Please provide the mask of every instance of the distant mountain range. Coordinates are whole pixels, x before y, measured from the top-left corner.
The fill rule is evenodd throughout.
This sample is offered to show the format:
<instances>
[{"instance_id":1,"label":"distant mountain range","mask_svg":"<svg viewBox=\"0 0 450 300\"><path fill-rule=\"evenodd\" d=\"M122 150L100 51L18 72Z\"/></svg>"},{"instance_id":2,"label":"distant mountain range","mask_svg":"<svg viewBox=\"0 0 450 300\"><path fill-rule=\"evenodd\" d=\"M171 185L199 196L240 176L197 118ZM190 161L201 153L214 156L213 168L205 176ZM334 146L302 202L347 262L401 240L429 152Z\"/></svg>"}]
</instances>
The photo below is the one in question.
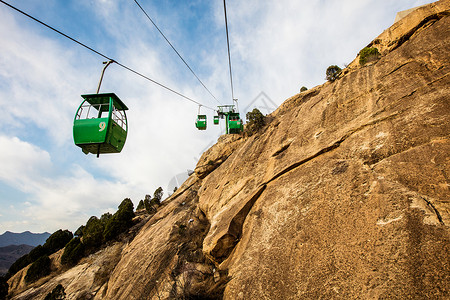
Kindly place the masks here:
<instances>
[{"instance_id":1,"label":"distant mountain range","mask_svg":"<svg viewBox=\"0 0 450 300\"><path fill-rule=\"evenodd\" d=\"M23 244L35 247L35 246L44 244L46 240L51 234L47 232L43 233L32 233L27 231L20 233L15 233L8 231L4 232L6 233L0 235L0 247L3 247L13 245L21 245Z\"/></svg>"},{"instance_id":2,"label":"distant mountain range","mask_svg":"<svg viewBox=\"0 0 450 300\"><path fill-rule=\"evenodd\" d=\"M29 253L33 248L39 245L43 245L47 239L51 234L47 232L43 233L32 233L27 231L20 233L15 233L8 231L4 232L6 233L0 235L0 276L6 274L10 266L19 258L24 255Z\"/></svg>"},{"instance_id":3,"label":"distant mountain range","mask_svg":"<svg viewBox=\"0 0 450 300\"><path fill-rule=\"evenodd\" d=\"M0 247L0 276L6 274L10 266L19 258L24 255L29 253L34 247L29 245L25 245L23 244L21 245L11 245L3 247Z\"/></svg>"}]
</instances>

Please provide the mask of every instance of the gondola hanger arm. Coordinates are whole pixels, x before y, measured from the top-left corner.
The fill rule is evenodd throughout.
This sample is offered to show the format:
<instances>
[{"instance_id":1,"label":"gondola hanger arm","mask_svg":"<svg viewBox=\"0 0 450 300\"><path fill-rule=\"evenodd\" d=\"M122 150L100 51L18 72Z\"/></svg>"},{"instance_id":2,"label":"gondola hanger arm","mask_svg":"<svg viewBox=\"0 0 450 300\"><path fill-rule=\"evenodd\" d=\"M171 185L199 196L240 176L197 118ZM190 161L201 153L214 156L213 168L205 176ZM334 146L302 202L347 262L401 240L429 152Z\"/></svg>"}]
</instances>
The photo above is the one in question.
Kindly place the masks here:
<instances>
[{"instance_id":1,"label":"gondola hanger arm","mask_svg":"<svg viewBox=\"0 0 450 300\"><path fill-rule=\"evenodd\" d=\"M96 93L97 94L99 93L103 77L106 69L111 63L115 62L114 60L110 60L106 62L103 62L104 65L105 63L105 65L102 71L100 79L98 85Z\"/></svg>"}]
</instances>

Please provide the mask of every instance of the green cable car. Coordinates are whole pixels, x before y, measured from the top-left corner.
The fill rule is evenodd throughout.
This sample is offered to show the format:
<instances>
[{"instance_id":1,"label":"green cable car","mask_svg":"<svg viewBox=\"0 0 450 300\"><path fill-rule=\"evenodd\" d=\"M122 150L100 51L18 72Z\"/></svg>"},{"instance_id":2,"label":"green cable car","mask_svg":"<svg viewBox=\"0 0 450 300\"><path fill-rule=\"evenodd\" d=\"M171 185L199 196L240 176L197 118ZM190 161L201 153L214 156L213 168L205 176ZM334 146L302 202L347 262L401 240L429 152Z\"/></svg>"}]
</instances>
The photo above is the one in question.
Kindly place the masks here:
<instances>
[{"instance_id":1,"label":"green cable car","mask_svg":"<svg viewBox=\"0 0 450 300\"><path fill-rule=\"evenodd\" d=\"M219 117L217 114L215 117L214 115L213 121L214 125L218 125L219 123Z\"/></svg>"},{"instance_id":2,"label":"green cable car","mask_svg":"<svg viewBox=\"0 0 450 300\"><path fill-rule=\"evenodd\" d=\"M81 147L82 151L86 154L90 153L99 155L109 153L120 153L124 146L127 137L128 125L125 111L128 110L127 106L120 100L118 96L113 93L104 93L102 94L92 94L82 95L84 100L79 107L74 118L73 133L74 142L77 146Z\"/></svg>"},{"instance_id":3,"label":"green cable car","mask_svg":"<svg viewBox=\"0 0 450 300\"><path fill-rule=\"evenodd\" d=\"M231 112L228 116L228 129L230 134L237 133L241 133L239 132L243 131L243 123L240 117L239 113Z\"/></svg>"},{"instance_id":4,"label":"green cable car","mask_svg":"<svg viewBox=\"0 0 450 300\"><path fill-rule=\"evenodd\" d=\"M197 129L202 130L206 130L207 126L207 119L206 115L198 115L197 118L195 125L196 125Z\"/></svg>"},{"instance_id":5,"label":"green cable car","mask_svg":"<svg viewBox=\"0 0 450 300\"><path fill-rule=\"evenodd\" d=\"M207 126L207 116L203 114L200 114L201 106L203 105L199 105L197 119L195 123L197 129L202 130L206 130Z\"/></svg>"}]
</instances>

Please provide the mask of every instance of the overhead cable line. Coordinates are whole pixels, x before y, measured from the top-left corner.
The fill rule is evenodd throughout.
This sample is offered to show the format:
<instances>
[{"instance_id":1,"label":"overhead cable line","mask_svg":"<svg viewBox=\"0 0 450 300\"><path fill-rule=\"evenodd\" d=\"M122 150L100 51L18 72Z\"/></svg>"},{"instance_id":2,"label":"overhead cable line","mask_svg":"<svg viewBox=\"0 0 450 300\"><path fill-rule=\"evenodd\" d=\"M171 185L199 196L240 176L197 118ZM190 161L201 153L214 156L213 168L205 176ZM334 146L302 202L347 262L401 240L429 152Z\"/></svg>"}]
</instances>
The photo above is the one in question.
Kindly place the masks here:
<instances>
[{"instance_id":1,"label":"overhead cable line","mask_svg":"<svg viewBox=\"0 0 450 300\"><path fill-rule=\"evenodd\" d=\"M220 104L222 103L212 94L212 93L205 85L196 74L183 58L180 54L159 28L147 13L138 2L137 0L133 0L142 11L163 37L175 52L187 67L191 72L214 99Z\"/></svg>"},{"instance_id":2,"label":"overhead cable line","mask_svg":"<svg viewBox=\"0 0 450 300\"><path fill-rule=\"evenodd\" d=\"M233 83L232 76L231 58L230 53L229 37L228 30L227 18L226 7L226 1L224 0L223 3L224 3L224 7L225 23L227 40L228 54L229 68L230 76L231 90L232 98L232 102L235 100L234 95Z\"/></svg>"},{"instance_id":3,"label":"overhead cable line","mask_svg":"<svg viewBox=\"0 0 450 300\"><path fill-rule=\"evenodd\" d=\"M69 36L49 25L41 21L19 9L2 0L0 2L6 5L20 13L30 18L44 26L71 40L76 43L104 58L108 59L107 60L115 62L116 64L133 73L150 81L159 86L168 90L173 93L177 94L177 95L198 105L202 106L211 110L215 111L215 109L204 105L170 88L165 85L158 82L140 73L113 59L90 47Z\"/></svg>"}]
</instances>

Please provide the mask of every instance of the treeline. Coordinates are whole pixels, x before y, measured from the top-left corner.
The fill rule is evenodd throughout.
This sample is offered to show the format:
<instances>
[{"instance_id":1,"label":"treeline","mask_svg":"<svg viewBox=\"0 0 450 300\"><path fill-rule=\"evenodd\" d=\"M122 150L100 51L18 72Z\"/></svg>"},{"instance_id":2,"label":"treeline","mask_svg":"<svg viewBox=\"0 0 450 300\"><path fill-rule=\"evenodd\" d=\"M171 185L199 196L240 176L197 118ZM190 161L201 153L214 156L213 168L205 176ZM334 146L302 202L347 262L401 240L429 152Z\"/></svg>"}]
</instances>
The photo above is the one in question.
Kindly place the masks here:
<instances>
[{"instance_id":1,"label":"treeline","mask_svg":"<svg viewBox=\"0 0 450 300\"><path fill-rule=\"evenodd\" d=\"M50 255L65 247L64 251L61 258L61 264L70 266L75 265L81 258L95 252L105 244L130 228L133 224L132 220L134 216L134 206L130 198L125 198L119 206L117 212L113 215L109 213L103 214L99 220L96 216L92 216L85 225L80 226L74 234L67 230L59 230L52 234L46 241L44 245L35 247L30 253L19 258L9 269L6 278L9 278L28 265L31 264L25 277L25 282L30 283L51 273L51 264Z\"/></svg>"},{"instance_id":2,"label":"treeline","mask_svg":"<svg viewBox=\"0 0 450 300\"><path fill-rule=\"evenodd\" d=\"M153 199L149 194L145 196L144 200L140 200L136 209L136 210L140 210L144 209L150 214L155 213L158 206L160 205L163 194L163 189L160 187L155 190L155 191L153 195Z\"/></svg>"},{"instance_id":3,"label":"treeline","mask_svg":"<svg viewBox=\"0 0 450 300\"><path fill-rule=\"evenodd\" d=\"M83 257L95 252L108 242L112 240L122 233L128 230L133 224L134 210L134 206L132 202L129 198L125 198L119 206L117 212L113 215L109 213L103 214L100 219L95 216L92 216L85 225L80 226L75 233L75 237L69 241L61 257L61 264L70 266L74 265Z\"/></svg>"},{"instance_id":4,"label":"treeline","mask_svg":"<svg viewBox=\"0 0 450 300\"><path fill-rule=\"evenodd\" d=\"M25 278L26 282L31 282L37 279L50 273L50 267L49 258L47 262L48 256L56 252L64 247L73 237L72 231L64 230L60 229L52 234L46 241L43 245L39 245L31 250L29 253L21 257L12 264L9 269L7 275L6 273L6 278L9 278L25 267L31 263L33 263L28 272Z\"/></svg>"},{"instance_id":5,"label":"treeline","mask_svg":"<svg viewBox=\"0 0 450 300\"><path fill-rule=\"evenodd\" d=\"M69 267L77 264L80 259L87 256L103 247L107 243L115 239L122 233L126 232L133 225L134 211L134 205L130 199L126 198L120 204L117 211L113 214L109 213L104 213L99 219L95 216L90 217L86 224L79 227L74 234L68 230L59 230L53 233L46 241L44 245L40 245L32 249L31 252L21 257L11 265L6 275L0 278L0 299L2 299L5 284L8 291L7 280L22 269L31 264L25 277L25 281L29 283L33 282L40 278L48 275L51 271L51 261L49 256L54 253L65 247L64 251L61 257L61 263ZM144 209L150 214L155 213L160 205L164 190L160 187L154 192L153 199L150 195L146 195L144 200L140 200L137 210Z\"/></svg>"}]
</instances>

